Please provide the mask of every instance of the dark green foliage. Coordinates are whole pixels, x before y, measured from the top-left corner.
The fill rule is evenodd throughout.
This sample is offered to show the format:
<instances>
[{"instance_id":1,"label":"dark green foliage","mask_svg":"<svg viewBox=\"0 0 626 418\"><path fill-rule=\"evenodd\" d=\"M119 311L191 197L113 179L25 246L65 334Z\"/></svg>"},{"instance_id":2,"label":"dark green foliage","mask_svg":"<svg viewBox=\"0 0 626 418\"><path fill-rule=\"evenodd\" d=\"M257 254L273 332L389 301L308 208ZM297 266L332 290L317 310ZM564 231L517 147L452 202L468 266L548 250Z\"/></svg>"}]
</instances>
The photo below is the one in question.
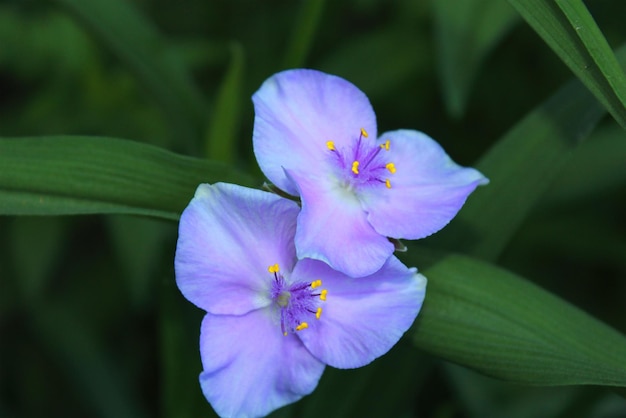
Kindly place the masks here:
<instances>
[{"instance_id":1,"label":"dark green foliage","mask_svg":"<svg viewBox=\"0 0 626 418\"><path fill-rule=\"evenodd\" d=\"M437 139L458 163L479 167L492 181L472 195L458 217L441 233L408 245L403 261L420 269L430 279L425 306L409 334L389 354L360 370L327 370L314 394L271 415L277 417L589 417L626 416L626 161L626 92L623 5L613 2L562 0L478 0L390 2L380 0L247 2L140 0L0 0L0 215L0 309L0 417L183 417L214 416L200 391L198 341L201 312L182 297L175 286L173 268L177 218L200 182L226 181L259 188L263 181L251 151L252 119L251 95L272 73L296 66L315 68L347 78L367 93L377 113L379 131L403 128L422 130Z\"/></svg>"}]
</instances>

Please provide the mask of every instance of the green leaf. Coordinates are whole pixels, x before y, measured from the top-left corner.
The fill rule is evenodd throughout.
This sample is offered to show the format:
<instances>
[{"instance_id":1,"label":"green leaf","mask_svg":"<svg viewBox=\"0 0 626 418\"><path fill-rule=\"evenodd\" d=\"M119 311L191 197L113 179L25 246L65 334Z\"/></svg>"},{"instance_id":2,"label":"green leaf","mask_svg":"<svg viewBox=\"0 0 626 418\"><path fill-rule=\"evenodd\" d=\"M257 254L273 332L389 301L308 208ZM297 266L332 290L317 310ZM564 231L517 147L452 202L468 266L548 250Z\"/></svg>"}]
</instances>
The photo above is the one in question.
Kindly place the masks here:
<instances>
[{"instance_id":1,"label":"green leaf","mask_svg":"<svg viewBox=\"0 0 626 418\"><path fill-rule=\"evenodd\" d=\"M435 0L431 2L433 9L435 33L436 37L440 80L442 84L447 110L453 117L459 117L463 114L471 88L482 62L488 54L511 28L519 21L518 15L510 5L500 0Z\"/></svg>"},{"instance_id":2,"label":"green leaf","mask_svg":"<svg viewBox=\"0 0 626 418\"><path fill-rule=\"evenodd\" d=\"M212 159L229 163L235 161L237 130L239 126L239 116L241 108L242 85L244 80L245 66L244 54L242 46L234 41L231 45L231 62L221 86L216 100L215 109L212 116L207 139L207 157Z\"/></svg>"},{"instance_id":3,"label":"green leaf","mask_svg":"<svg viewBox=\"0 0 626 418\"><path fill-rule=\"evenodd\" d=\"M252 183L250 178L223 164L181 156L159 148L135 142L110 138L58 136L59 137L0 138L0 215L59 215L105 213L131 214L153 216L176 220L193 195L198 184L223 181L247 185Z\"/></svg>"},{"instance_id":4,"label":"green leaf","mask_svg":"<svg viewBox=\"0 0 626 418\"><path fill-rule=\"evenodd\" d=\"M601 31L581 0L508 0L529 24L555 52L578 78L590 89L595 96L605 107L622 127L626 129L626 77Z\"/></svg>"},{"instance_id":5,"label":"green leaf","mask_svg":"<svg viewBox=\"0 0 626 418\"><path fill-rule=\"evenodd\" d=\"M421 349L458 364L471 368L489 376L516 383L536 385L558 385L585 384L626 387L626 337L572 305L529 282L496 266L460 255L445 255L423 271L428 278L428 295L412 332L414 342Z\"/></svg>"},{"instance_id":6,"label":"green leaf","mask_svg":"<svg viewBox=\"0 0 626 418\"><path fill-rule=\"evenodd\" d=\"M149 21L144 18L131 2L123 0L53 0L65 8L90 30L99 42L117 56L151 93L161 106L166 117L170 119L177 138L186 138L190 147L192 140L199 138L205 122L206 114L206 103L180 58L159 34Z\"/></svg>"},{"instance_id":7,"label":"green leaf","mask_svg":"<svg viewBox=\"0 0 626 418\"><path fill-rule=\"evenodd\" d=\"M556 177L575 149L588 135L605 113L604 109L579 82L573 81L562 88L546 102L532 112L516 125L487 152L475 166L491 180L490 184L477 190L450 225L430 240L436 245L489 260L496 259L521 224ZM617 51L621 61L626 63L626 46Z\"/></svg>"}]
</instances>

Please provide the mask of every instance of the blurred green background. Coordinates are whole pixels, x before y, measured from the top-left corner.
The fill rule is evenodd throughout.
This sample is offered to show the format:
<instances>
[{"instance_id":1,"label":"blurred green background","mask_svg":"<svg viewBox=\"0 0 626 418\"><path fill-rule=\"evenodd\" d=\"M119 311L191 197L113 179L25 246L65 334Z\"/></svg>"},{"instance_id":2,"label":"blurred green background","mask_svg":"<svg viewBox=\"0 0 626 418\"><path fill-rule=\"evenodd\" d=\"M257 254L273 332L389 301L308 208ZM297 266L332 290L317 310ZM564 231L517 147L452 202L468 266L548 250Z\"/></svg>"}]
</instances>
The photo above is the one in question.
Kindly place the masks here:
<instances>
[{"instance_id":1,"label":"blurred green background","mask_svg":"<svg viewBox=\"0 0 626 418\"><path fill-rule=\"evenodd\" d=\"M568 69L506 2L478 2L353 0L349 1L103 0L0 0L0 137L69 134L110 136L153 144L182 154L225 161L251 174L259 186L263 181L251 151L253 112L250 96L269 75L286 68L309 67L344 77L366 92L377 112L379 132L401 128L422 130L440 142L457 163L471 165L514 124L573 77ZM174 222L126 216L0 217L0 417L211 417L212 410L201 395L197 377L201 369L197 345L202 312L183 299L174 284L173 263L177 226ZM622 332L626 332L626 140L623 130L607 116L586 143L579 147L498 260L499 265L530 279ZM574 386L549 388L517 386L488 378L417 351L403 340L391 353L366 368L352 371L327 370L315 394L278 412L274 416L437 417L626 417L626 400L602 388ZM626 40L625 7L620 1L594 0L585 2L614 49ZM376 397L387 399L376 410Z\"/></svg>"}]
</instances>

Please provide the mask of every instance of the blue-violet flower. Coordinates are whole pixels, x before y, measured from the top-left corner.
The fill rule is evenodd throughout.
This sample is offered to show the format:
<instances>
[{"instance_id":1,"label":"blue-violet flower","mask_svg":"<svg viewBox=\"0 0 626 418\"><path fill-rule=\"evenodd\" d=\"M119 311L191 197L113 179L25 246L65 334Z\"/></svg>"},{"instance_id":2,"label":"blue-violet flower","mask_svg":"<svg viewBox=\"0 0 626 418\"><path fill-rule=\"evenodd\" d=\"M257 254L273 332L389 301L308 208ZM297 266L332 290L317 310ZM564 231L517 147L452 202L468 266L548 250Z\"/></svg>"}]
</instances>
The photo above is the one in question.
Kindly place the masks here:
<instances>
[{"instance_id":1,"label":"blue-violet flower","mask_svg":"<svg viewBox=\"0 0 626 418\"><path fill-rule=\"evenodd\" d=\"M269 78L253 96L255 115L253 138L254 151L261 169L272 183L289 194L300 197L302 204L295 241L298 256L321 260L352 277L359 277L376 272L394 251L394 246L387 237L402 239L419 239L438 231L454 217L474 188L489 181L475 169L461 167L454 163L439 144L423 133L412 130L397 130L377 136L376 117L368 99L358 88L344 79L313 70L299 69L281 72Z\"/></svg>"},{"instance_id":2,"label":"blue-violet flower","mask_svg":"<svg viewBox=\"0 0 626 418\"><path fill-rule=\"evenodd\" d=\"M199 377L202 391L217 413L229 417L247 417L262 416L313 391L326 365L341 368L353 368L365 365L389 350L412 324L421 307L427 280L413 268L407 268L395 257L389 258L378 272L371 276L354 279L332 269L321 261L309 259L297 260L294 241L299 205L270 193L229 184L199 185L194 197L181 216L175 260L176 282L184 296L207 313L201 324L200 351L203 369Z\"/></svg>"}]
</instances>

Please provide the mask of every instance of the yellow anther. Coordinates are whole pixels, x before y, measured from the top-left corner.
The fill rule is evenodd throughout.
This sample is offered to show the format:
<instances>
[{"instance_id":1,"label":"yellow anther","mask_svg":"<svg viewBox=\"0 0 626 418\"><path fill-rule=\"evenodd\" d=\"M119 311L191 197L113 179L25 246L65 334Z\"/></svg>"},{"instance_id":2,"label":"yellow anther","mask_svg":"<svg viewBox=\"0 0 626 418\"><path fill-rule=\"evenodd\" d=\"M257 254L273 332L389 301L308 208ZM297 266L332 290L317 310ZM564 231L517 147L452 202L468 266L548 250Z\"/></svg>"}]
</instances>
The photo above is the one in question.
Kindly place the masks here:
<instances>
[{"instance_id":1,"label":"yellow anther","mask_svg":"<svg viewBox=\"0 0 626 418\"><path fill-rule=\"evenodd\" d=\"M320 319L322 311L322 308L320 307L318 307L315 315L318 320Z\"/></svg>"},{"instance_id":2,"label":"yellow anther","mask_svg":"<svg viewBox=\"0 0 626 418\"><path fill-rule=\"evenodd\" d=\"M279 270L279 265L277 264L273 264L275 265L270 265L268 268L269 273L277 273Z\"/></svg>"},{"instance_id":3,"label":"yellow anther","mask_svg":"<svg viewBox=\"0 0 626 418\"><path fill-rule=\"evenodd\" d=\"M295 327L296 331L300 331L304 329L308 328L308 324L306 322L301 322L296 328Z\"/></svg>"},{"instance_id":4,"label":"yellow anther","mask_svg":"<svg viewBox=\"0 0 626 418\"><path fill-rule=\"evenodd\" d=\"M385 183L386 187L390 189L391 188L391 184L389 179L386 179Z\"/></svg>"},{"instance_id":5,"label":"yellow anther","mask_svg":"<svg viewBox=\"0 0 626 418\"><path fill-rule=\"evenodd\" d=\"M286 336L289 334L286 332L284 332L283 335Z\"/></svg>"},{"instance_id":6,"label":"yellow anther","mask_svg":"<svg viewBox=\"0 0 626 418\"><path fill-rule=\"evenodd\" d=\"M368 135L367 131L363 128L361 128L361 135L366 138L368 137Z\"/></svg>"},{"instance_id":7,"label":"yellow anther","mask_svg":"<svg viewBox=\"0 0 626 418\"><path fill-rule=\"evenodd\" d=\"M396 169L394 163L389 163L385 166L393 175L396 171Z\"/></svg>"},{"instance_id":8,"label":"yellow anther","mask_svg":"<svg viewBox=\"0 0 626 418\"><path fill-rule=\"evenodd\" d=\"M318 279L318 280L313 281L310 286L311 286L312 289L314 289L321 286L322 285L322 281Z\"/></svg>"},{"instance_id":9,"label":"yellow anther","mask_svg":"<svg viewBox=\"0 0 626 418\"><path fill-rule=\"evenodd\" d=\"M333 141L327 141L326 144L327 148L332 151L336 150L335 149L335 146Z\"/></svg>"},{"instance_id":10,"label":"yellow anther","mask_svg":"<svg viewBox=\"0 0 626 418\"><path fill-rule=\"evenodd\" d=\"M328 291L325 289L323 289L320 294L319 296L322 301L326 301L327 297L327 295Z\"/></svg>"},{"instance_id":11,"label":"yellow anther","mask_svg":"<svg viewBox=\"0 0 626 418\"><path fill-rule=\"evenodd\" d=\"M359 164L359 161L354 161L352 164L352 166L351 171L355 174L359 174L358 168Z\"/></svg>"},{"instance_id":12,"label":"yellow anther","mask_svg":"<svg viewBox=\"0 0 626 418\"><path fill-rule=\"evenodd\" d=\"M380 147L386 150L387 152L390 148L390 142L391 141L387 140L384 142L386 143L380 144Z\"/></svg>"}]
</instances>

